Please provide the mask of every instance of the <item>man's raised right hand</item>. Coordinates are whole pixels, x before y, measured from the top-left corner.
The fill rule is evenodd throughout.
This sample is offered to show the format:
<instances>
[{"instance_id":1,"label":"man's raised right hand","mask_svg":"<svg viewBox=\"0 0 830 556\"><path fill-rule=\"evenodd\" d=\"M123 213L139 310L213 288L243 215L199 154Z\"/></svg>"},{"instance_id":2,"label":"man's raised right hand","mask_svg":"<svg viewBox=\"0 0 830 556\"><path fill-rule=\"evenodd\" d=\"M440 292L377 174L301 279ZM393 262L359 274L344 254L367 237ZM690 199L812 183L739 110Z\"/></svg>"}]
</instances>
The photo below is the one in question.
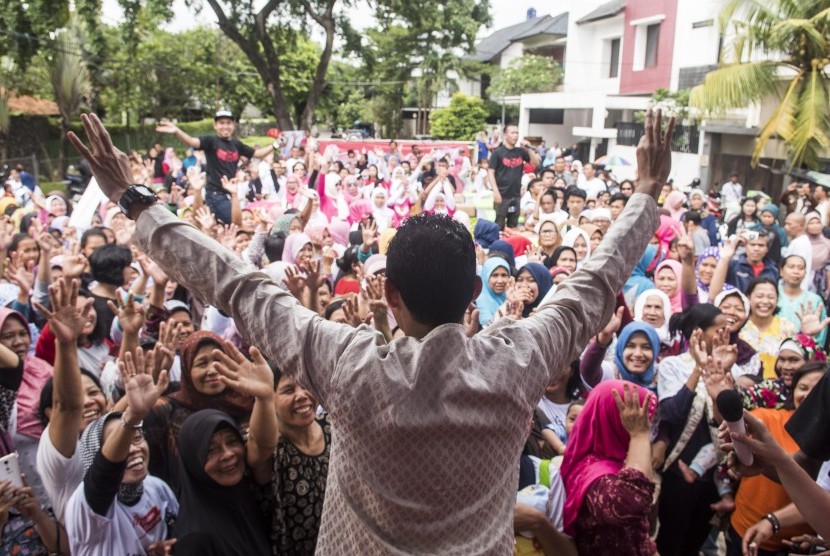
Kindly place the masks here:
<instances>
[{"instance_id":1,"label":"man's raised right hand","mask_svg":"<svg viewBox=\"0 0 830 556\"><path fill-rule=\"evenodd\" d=\"M671 168L671 139L675 123L675 118L671 116L664 134L662 127L662 111L657 108L656 113L649 109L646 114L645 131L639 142L636 152L638 171L638 185L637 192L648 194L657 200L661 192L662 187L667 181Z\"/></svg>"}]
</instances>

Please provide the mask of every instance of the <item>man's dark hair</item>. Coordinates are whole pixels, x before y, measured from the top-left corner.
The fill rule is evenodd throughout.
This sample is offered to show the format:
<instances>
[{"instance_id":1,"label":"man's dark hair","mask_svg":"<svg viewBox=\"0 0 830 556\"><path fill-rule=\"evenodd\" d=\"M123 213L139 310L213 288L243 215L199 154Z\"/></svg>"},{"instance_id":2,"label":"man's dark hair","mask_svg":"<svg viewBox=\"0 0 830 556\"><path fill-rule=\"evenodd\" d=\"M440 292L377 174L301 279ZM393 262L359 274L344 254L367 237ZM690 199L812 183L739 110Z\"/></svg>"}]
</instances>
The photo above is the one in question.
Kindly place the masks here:
<instances>
[{"instance_id":1,"label":"man's dark hair","mask_svg":"<svg viewBox=\"0 0 830 556\"><path fill-rule=\"evenodd\" d=\"M609 206L610 205L617 201L622 201L624 207L626 203L627 205L628 197L620 193L614 193L610 198L608 202Z\"/></svg>"},{"instance_id":2,"label":"man's dark hair","mask_svg":"<svg viewBox=\"0 0 830 556\"><path fill-rule=\"evenodd\" d=\"M584 200L587 200L587 193L583 190L575 186L570 186L565 192L565 196L564 201L567 202L570 197L575 196L580 197Z\"/></svg>"},{"instance_id":3,"label":"man's dark hair","mask_svg":"<svg viewBox=\"0 0 830 556\"><path fill-rule=\"evenodd\" d=\"M120 286L124 285L124 268L128 267L132 262L132 256L131 252L128 248L119 246L114 244L106 244L95 251L89 258L91 273L94 279L99 282L111 285Z\"/></svg>"},{"instance_id":4,"label":"man's dark hair","mask_svg":"<svg viewBox=\"0 0 830 556\"><path fill-rule=\"evenodd\" d=\"M686 212L685 215L685 221L694 223L697 226L701 226L702 219L699 213L693 212Z\"/></svg>"},{"instance_id":5,"label":"man's dark hair","mask_svg":"<svg viewBox=\"0 0 830 556\"><path fill-rule=\"evenodd\" d=\"M434 327L443 324L460 322L475 290L476 265L475 245L468 230L461 224L445 215L430 215L422 214L405 220L390 243L387 255L386 277L397 288L406 307L418 322Z\"/></svg>"},{"instance_id":6,"label":"man's dark hair","mask_svg":"<svg viewBox=\"0 0 830 556\"><path fill-rule=\"evenodd\" d=\"M550 168L546 168L541 172L540 176L543 178L546 173L550 173L551 174L555 177L556 173L555 170L554 170Z\"/></svg>"},{"instance_id":7,"label":"man's dark hair","mask_svg":"<svg viewBox=\"0 0 830 556\"><path fill-rule=\"evenodd\" d=\"M101 228L97 227L93 227L85 231L82 235L80 241L80 246L82 249L86 247L90 237L99 237L103 238L105 243L108 243L108 239L106 235Z\"/></svg>"},{"instance_id":8,"label":"man's dark hair","mask_svg":"<svg viewBox=\"0 0 830 556\"><path fill-rule=\"evenodd\" d=\"M533 186L537 184L542 183L543 180L540 178L534 178L529 181L527 185L527 189L530 190Z\"/></svg>"},{"instance_id":9,"label":"man's dark hair","mask_svg":"<svg viewBox=\"0 0 830 556\"><path fill-rule=\"evenodd\" d=\"M281 261L286 235L283 231L276 231L278 232L273 232L268 235L265 240L264 251L270 262Z\"/></svg>"},{"instance_id":10,"label":"man's dark hair","mask_svg":"<svg viewBox=\"0 0 830 556\"><path fill-rule=\"evenodd\" d=\"M555 162L559 162L561 159L564 163L565 160L565 158L563 155L559 155L554 158Z\"/></svg>"}]
</instances>

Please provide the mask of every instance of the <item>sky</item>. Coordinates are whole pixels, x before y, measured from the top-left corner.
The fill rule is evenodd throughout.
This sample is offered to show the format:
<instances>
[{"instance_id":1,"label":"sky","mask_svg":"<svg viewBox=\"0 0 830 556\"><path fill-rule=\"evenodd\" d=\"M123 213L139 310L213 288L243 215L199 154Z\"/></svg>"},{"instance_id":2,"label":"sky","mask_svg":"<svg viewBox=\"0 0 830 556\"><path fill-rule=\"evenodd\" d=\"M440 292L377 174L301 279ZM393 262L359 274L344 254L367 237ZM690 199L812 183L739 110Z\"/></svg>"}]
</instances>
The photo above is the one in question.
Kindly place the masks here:
<instances>
[{"instance_id":1,"label":"sky","mask_svg":"<svg viewBox=\"0 0 830 556\"><path fill-rule=\"evenodd\" d=\"M490 0L493 23L493 30L521 22L525 19L527 9L532 6L536 8L539 16L553 12L553 16L559 13L564 9L556 9L557 0ZM184 0L174 0L174 20L165 27L169 30L176 31L187 29L201 24L208 25L215 23L215 17L211 9L207 5L199 15L195 15L192 10L186 7ZM103 22L109 24L116 24L120 22L123 16L117 0L103 0ZM372 25L371 11L367 9L355 9L352 23L355 27L364 28ZM485 36L489 33L486 30L479 35Z\"/></svg>"}]
</instances>

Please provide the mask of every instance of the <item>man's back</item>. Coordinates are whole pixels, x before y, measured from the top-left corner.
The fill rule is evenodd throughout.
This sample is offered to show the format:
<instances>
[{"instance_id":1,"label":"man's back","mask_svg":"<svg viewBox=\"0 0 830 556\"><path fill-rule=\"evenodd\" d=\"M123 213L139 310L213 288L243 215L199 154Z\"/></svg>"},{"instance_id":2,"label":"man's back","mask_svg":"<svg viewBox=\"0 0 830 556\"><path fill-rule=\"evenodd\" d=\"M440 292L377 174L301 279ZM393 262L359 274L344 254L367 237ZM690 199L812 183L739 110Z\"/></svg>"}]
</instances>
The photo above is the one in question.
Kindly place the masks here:
<instances>
[{"instance_id":1,"label":"man's back","mask_svg":"<svg viewBox=\"0 0 830 556\"><path fill-rule=\"evenodd\" d=\"M616 295L658 226L654 199L637 193L632 198L591 259L538 307L536 316L516 322L505 319L469 339L459 324L444 324L420 339L406 337L378 347L376 333L368 327L355 328L326 321L298 304L293 297L245 263L160 207L149 208L138 222L136 242L178 281L186 283L193 293L232 314L243 335L288 374L312 390L331 416L333 444L323 521L317 549L319 554L364 553L509 553L512 547L511 510L515 501L520 450L528 435L531 414L550 378L558 375L578 354L597 329L610 318Z\"/></svg>"}]
</instances>

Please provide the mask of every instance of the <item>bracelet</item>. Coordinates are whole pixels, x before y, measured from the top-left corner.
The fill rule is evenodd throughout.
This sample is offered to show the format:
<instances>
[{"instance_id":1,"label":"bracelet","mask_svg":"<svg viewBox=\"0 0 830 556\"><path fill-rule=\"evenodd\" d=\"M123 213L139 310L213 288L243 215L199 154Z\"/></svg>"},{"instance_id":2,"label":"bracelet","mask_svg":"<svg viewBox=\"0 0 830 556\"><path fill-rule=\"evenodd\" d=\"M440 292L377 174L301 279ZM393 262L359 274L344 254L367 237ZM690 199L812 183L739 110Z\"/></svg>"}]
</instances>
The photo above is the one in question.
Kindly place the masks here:
<instances>
[{"instance_id":1,"label":"bracelet","mask_svg":"<svg viewBox=\"0 0 830 556\"><path fill-rule=\"evenodd\" d=\"M128 428L134 430L138 430L142 429L143 425L143 419L137 424L135 425L131 424L124 418L123 413L120 419L123 427Z\"/></svg>"},{"instance_id":2,"label":"bracelet","mask_svg":"<svg viewBox=\"0 0 830 556\"><path fill-rule=\"evenodd\" d=\"M779 532L781 527L780 522L774 513L769 513L764 516L763 520L764 519L770 522L773 528L773 533L776 534Z\"/></svg>"}]
</instances>

